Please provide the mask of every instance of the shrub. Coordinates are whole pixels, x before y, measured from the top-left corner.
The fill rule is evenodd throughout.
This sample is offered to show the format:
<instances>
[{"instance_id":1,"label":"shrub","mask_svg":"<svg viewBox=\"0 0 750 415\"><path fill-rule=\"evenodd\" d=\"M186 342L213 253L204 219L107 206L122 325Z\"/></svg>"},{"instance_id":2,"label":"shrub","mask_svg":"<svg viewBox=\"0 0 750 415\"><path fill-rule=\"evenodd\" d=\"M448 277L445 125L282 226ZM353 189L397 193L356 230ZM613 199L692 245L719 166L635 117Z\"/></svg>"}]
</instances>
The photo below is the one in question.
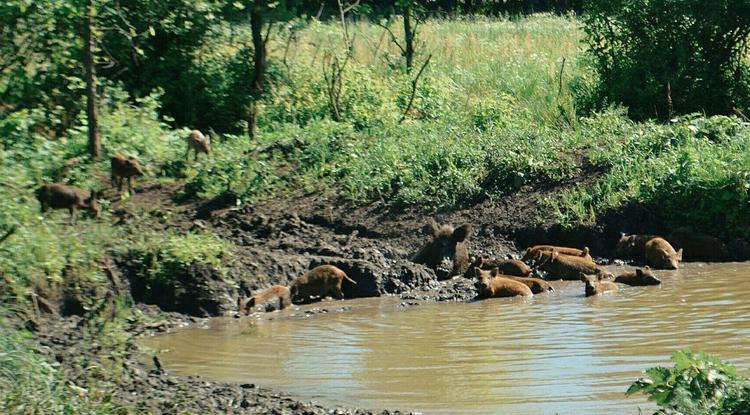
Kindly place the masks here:
<instances>
[{"instance_id":1,"label":"shrub","mask_svg":"<svg viewBox=\"0 0 750 415\"><path fill-rule=\"evenodd\" d=\"M630 386L626 394L642 393L662 408L655 414L714 415L735 415L750 413L750 380L737 374L734 366L704 353L693 354L688 350L683 350L673 353L674 368L654 367L645 371L647 377L639 379Z\"/></svg>"},{"instance_id":2,"label":"shrub","mask_svg":"<svg viewBox=\"0 0 750 415\"><path fill-rule=\"evenodd\" d=\"M600 78L598 86L593 92L600 108L610 103L622 104L630 109L630 116L636 119L658 118L667 119L673 115L704 111L709 114L731 114L735 107L746 108L750 105L750 73L744 58L747 51L747 39L750 34L750 3L743 0L726 0L707 2L700 0L595 0L587 3L585 18L585 29L594 64Z\"/></svg>"}]
</instances>

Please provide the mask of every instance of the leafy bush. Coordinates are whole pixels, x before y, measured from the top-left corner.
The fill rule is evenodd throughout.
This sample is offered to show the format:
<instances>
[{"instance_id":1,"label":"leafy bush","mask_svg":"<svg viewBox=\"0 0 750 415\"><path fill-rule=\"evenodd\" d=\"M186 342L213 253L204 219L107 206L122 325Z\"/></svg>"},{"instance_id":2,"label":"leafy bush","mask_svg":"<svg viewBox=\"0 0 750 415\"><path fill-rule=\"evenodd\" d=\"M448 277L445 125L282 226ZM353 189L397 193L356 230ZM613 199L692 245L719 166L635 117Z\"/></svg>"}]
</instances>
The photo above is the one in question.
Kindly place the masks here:
<instances>
[{"instance_id":1,"label":"leafy bush","mask_svg":"<svg viewBox=\"0 0 750 415\"><path fill-rule=\"evenodd\" d=\"M710 114L732 114L735 107L746 109L750 104L750 72L746 61L747 39L750 34L750 3L743 0L726 0L707 2L700 0L596 0L588 2L585 15L585 29L594 64L599 76L599 85L593 92L600 108L611 103L626 105L634 119L658 118L669 119L674 114L704 112Z\"/></svg>"},{"instance_id":2,"label":"leafy bush","mask_svg":"<svg viewBox=\"0 0 750 415\"><path fill-rule=\"evenodd\" d=\"M688 350L682 350L674 353L672 357L674 368L656 367L644 371L647 377L639 379L630 386L626 394L642 393L662 408L655 414L712 415L738 415L750 413L750 380L737 374L734 366L704 353L693 354Z\"/></svg>"},{"instance_id":3,"label":"leafy bush","mask_svg":"<svg viewBox=\"0 0 750 415\"><path fill-rule=\"evenodd\" d=\"M591 222L607 210L620 208L630 201L650 207L654 214L674 226L689 225L712 234L728 237L748 237L750 230L750 219L747 215L748 191L750 173L750 124L736 118L720 116L705 118L701 116L686 116L667 126L651 123L635 124L620 116L615 112L585 120L580 132L591 145L587 157L593 165L601 169L603 173L590 184L582 185L562 193L558 199L549 201L550 206L557 212L557 220L564 224Z\"/></svg>"}]
</instances>

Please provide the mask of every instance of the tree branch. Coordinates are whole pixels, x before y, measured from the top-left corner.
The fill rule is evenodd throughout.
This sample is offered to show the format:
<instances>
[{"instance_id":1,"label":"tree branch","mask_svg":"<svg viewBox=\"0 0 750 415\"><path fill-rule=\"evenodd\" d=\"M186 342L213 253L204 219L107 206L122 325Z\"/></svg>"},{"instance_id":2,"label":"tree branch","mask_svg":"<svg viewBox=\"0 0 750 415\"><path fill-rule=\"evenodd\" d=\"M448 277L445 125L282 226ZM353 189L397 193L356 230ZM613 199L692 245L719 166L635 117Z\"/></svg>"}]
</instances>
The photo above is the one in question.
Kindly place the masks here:
<instances>
[{"instance_id":1,"label":"tree branch","mask_svg":"<svg viewBox=\"0 0 750 415\"><path fill-rule=\"evenodd\" d=\"M12 235L14 234L17 229L17 227L15 224L11 229L6 232L1 238L0 236L0 243L2 243L6 240Z\"/></svg>"},{"instance_id":2,"label":"tree branch","mask_svg":"<svg viewBox=\"0 0 750 415\"><path fill-rule=\"evenodd\" d=\"M403 122L408 114L411 110L415 97L416 92L417 84L420 78L430 61L433 55L431 53L421 67L412 83L412 89L410 98L407 107L398 123Z\"/></svg>"},{"instance_id":3,"label":"tree branch","mask_svg":"<svg viewBox=\"0 0 750 415\"><path fill-rule=\"evenodd\" d=\"M379 22L376 22L377 25L383 28L390 34L392 42L399 48L402 53L405 53L405 49L402 46L398 41L396 36L395 35L388 26L383 24Z\"/></svg>"}]
</instances>

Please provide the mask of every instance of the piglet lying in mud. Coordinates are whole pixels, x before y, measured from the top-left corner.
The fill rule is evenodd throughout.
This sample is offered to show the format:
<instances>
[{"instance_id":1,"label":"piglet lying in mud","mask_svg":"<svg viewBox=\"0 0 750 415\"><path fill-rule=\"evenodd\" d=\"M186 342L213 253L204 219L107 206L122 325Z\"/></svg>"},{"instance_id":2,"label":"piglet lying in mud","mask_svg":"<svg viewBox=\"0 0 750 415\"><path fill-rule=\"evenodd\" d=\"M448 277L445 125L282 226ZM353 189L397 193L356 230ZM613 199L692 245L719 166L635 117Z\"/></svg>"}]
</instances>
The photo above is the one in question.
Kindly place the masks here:
<instances>
[{"instance_id":1,"label":"piglet lying in mud","mask_svg":"<svg viewBox=\"0 0 750 415\"><path fill-rule=\"evenodd\" d=\"M191 131L188 137L188 143L187 150L185 156L185 160L189 159L190 150L194 151L194 161L197 161L198 155L200 153L205 153L207 156L210 155L210 135L203 135L200 131L196 129Z\"/></svg>"},{"instance_id":2,"label":"piglet lying in mud","mask_svg":"<svg viewBox=\"0 0 750 415\"><path fill-rule=\"evenodd\" d=\"M290 294L293 302L308 302L315 298L323 298L329 295L336 299L343 299L344 297L341 287L345 279L356 286L356 282L348 277L344 271L332 265L320 265L307 272L293 281L290 286Z\"/></svg>"},{"instance_id":3,"label":"piglet lying in mud","mask_svg":"<svg viewBox=\"0 0 750 415\"><path fill-rule=\"evenodd\" d=\"M470 278L474 276L474 268L477 267L483 270L491 270L497 267L501 274L522 277L529 277L532 272L531 268L522 261L521 260L513 259L510 255L506 260L495 259L491 259L485 256L479 256L469 267L464 277Z\"/></svg>"},{"instance_id":4,"label":"piglet lying in mud","mask_svg":"<svg viewBox=\"0 0 750 415\"><path fill-rule=\"evenodd\" d=\"M668 237L667 240L676 247L684 250L684 261L690 261L721 262L729 259L730 255L727 246L718 238L705 234L699 233L683 227L675 229Z\"/></svg>"},{"instance_id":5,"label":"piglet lying in mud","mask_svg":"<svg viewBox=\"0 0 750 415\"><path fill-rule=\"evenodd\" d=\"M478 297L482 299L500 297L527 296L532 296L533 294L530 288L526 285L513 279L503 276L495 269L490 271L486 270L482 270L479 268L475 268L475 275L477 279L475 286L478 291Z\"/></svg>"},{"instance_id":6,"label":"piglet lying in mud","mask_svg":"<svg viewBox=\"0 0 750 415\"><path fill-rule=\"evenodd\" d=\"M114 187L115 182L117 182L118 193L122 191L123 180L127 179L128 189L129 193L133 194L132 185L133 177L140 176L144 174L137 159L131 157L127 159L123 156L119 154L115 154L110 158L111 166L111 183Z\"/></svg>"},{"instance_id":7,"label":"piglet lying in mud","mask_svg":"<svg viewBox=\"0 0 750 415\"><path fill-rule=\"evenodd\" d=\"M542 258L538 268L548 273L548 279L579 280L581 272L588 275L600 275L604 278L613 278L614 276L605 267L598 265L591 260L581 256L562 255L555 251L542 253Z\"/></svg>"},{"instance_id":8,"label":"piglet lying in mud","mask_svg":"<svg viewBox=\"0 0 750 415\"><path fill-rule=\"evenodd\" d=\"M538 261L542 260L545 254L550 254L554 251L558 252L561 255L565 255L584 258L585 259L592 260L588 246L581 249L549 245L535 245L527 249L522 259L525 261L533 260L534 261Z\"/></svg>"},{"instance_id":9,"label":"piglet lying in mud","mask_svg":"<svg viewBox=\"0 0 750 415\"><path fill-rule=\"evenodd\" d=\"M639 268L632 272L622 274L616 277L614 281L620 283L631 286L643 286L658 285L662 282L653 273L648 266L644 268Z\"/></svg>"},{"instance_id":10,"label":"piglet lying in mud","mask_svg":"<svg viewBox=\"0 0 750 415\"><path fill-rule=\"evenodd\" d=\"M615 283L608 281L603 281L602 275L588 275L581 273L579 279L585 283L585 294L587 297L590 296L601 295L607 292L614 292L618 291L618 287Z\"/></svg>"},{"instance_id":11,"label":"piglet lying in mud","mask_svg":"<svg viewBox=\"0 0 750 415\"><path fill-rule=\"evenodd\" d=\"M471 225L465 224L455 229L448 225L439 226L434 221L430 221L423 229L424 233L431 237L430 241L424 246L419 251L413 258L413 262L424 264L428 267L434 270L439 279L446 279L456 275L461 275L466 269L469 263L469 257L467 243L466 241L471 231Z\"/></svg>"},{"instance_id":12,"label":"piglet lying in mud","mask_svg":"<svg viewBox=\"0 0 750 415\"><path fill-rule=\"evenodd\" d=\"M291 305L290 288L279 285L274 285L248 298L238 298L238 313L247 315L259 308L264 311L282 310Z\"/></svg>"},{"instance_id":13,"label":"piglet lying in mud","mask_svg":"<svg viewBox=\"0 0 750 415\"><path fill-rule=\"evenodd\" d=\"M44 214L49 208L58 209L67 208L71 213L70 224L73 225L77 222L77 209L86 209L91 211L94 217L98 217L100 213L100 208L98 204L97 194L94 190L88 191L77 187L56 183L48 184L43 185L34 192L41 205L41 210Z\"/></svg>"}]
</instances>

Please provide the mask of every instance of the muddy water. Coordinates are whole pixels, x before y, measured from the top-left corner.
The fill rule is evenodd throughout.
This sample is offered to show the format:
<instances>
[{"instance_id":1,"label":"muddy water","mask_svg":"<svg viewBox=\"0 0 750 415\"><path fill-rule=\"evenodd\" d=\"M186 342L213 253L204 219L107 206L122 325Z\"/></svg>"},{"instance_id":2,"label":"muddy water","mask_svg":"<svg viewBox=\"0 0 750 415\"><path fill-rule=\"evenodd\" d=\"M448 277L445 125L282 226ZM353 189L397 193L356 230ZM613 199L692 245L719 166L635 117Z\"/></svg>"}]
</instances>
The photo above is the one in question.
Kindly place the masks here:
<instances>
[{"instance_id":1,"label":"muddy water","mask_svg":"<svg viewBox=\"0 0 750 415\"><path fill-rule=\"evenodd\" d=\"M332 311L305 318L286 318L292 314L301 315L301 309L272 314L272 319L216 319L206 328L194 328L151 339L147 345L164 351L161 357L167 369L175 373L236 382L250 382L293 393L296 397L347 406L408 409L432 413L543 414L637 414L639 405L646 413L654 407L640 396L625 397L623 393L643 368L668 363L671 352L684 347L711 352L747 371L750 362L750 264L688 265L678 271L656 272L664 280L661 287L622 287L618 294L585 299L581 282L555 282L557 291L527 299L496 299L463 304L427 304L404 308L396 298L325 303L319 306ZM353 307L345 312L335 312L343 304ZM624 268L610 268L617 274Z\"/></svg>"}]
</instances>

